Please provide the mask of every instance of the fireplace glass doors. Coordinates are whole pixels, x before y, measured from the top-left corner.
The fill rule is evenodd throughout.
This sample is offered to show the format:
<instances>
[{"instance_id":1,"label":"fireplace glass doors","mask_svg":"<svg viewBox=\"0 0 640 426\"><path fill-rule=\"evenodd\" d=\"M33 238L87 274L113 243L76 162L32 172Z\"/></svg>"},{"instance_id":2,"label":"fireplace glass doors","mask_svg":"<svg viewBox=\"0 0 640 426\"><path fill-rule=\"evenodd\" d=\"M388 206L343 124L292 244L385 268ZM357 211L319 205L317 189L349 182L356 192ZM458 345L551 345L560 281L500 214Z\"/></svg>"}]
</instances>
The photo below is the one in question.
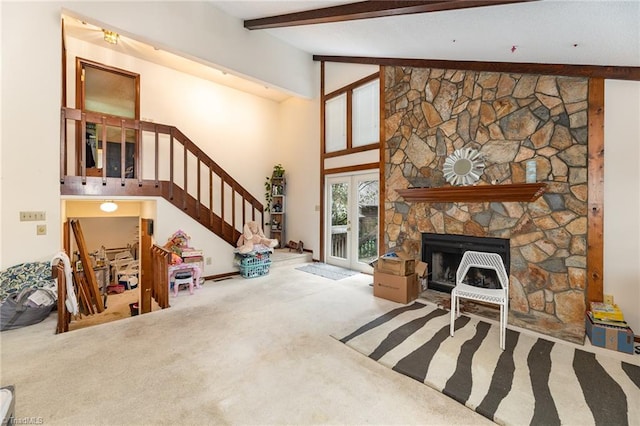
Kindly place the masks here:
<instances>
[{"instance_id":1,"label":"fireplace glass doors","mask_svg":"<svg viewBox=\"0 0 640 426\"><path fill-rule=\"evenodd\" d=\"M477 237L457 235L422 233L422 260L429 264L428 288L439 291L450 293L455 286L456 272L464 252L469 250L496 253L502 257L508 275L509 274L510 256L509 239ZM491 289L501 288L494 270L475 268L471 268L464 279L465 284Z\"/></svg>"}]
</instances>

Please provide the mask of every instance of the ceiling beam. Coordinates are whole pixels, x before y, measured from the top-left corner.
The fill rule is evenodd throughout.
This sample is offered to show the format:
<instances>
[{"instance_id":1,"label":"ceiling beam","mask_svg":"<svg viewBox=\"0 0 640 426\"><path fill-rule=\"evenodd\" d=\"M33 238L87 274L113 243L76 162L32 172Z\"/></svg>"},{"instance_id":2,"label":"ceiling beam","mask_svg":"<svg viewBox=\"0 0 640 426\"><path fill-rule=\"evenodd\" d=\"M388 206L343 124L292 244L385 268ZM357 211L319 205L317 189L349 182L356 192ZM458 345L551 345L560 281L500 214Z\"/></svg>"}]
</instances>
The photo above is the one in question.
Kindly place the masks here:
<instances>
[{"instance_id":1,"label":"ceiling beam","mask_svg":"<svg viewBox=\"0 0 640 426\"><path fill-rule=\"evenodd\" d=\"M316 24L348 21L352 20L376 18L409 14L434 12L459 9L536 1L539 0L447 0L413 1L374 0L347 4L268 17L253 19L244 21L244 27L250 30L254 30Z\"/></svg>"},{"instance_id":2,"label":"ceiling beam","mask_svg":"<svg viewBox=\"0 0 640 426\"><path fill-rule=\"evenodd\" d=\"M321 55L313 55L313 61L366 64L384 66L404 66L420 68L430 68L477 71L484 72L502 72L524 74L540 74L566 76L625 80L640 81L640 67L630 66L590 65L558 64L530 63L497 62L461 61L426 59L398 58L369 57L329 56Z\"/></svg>"}]
</instances>

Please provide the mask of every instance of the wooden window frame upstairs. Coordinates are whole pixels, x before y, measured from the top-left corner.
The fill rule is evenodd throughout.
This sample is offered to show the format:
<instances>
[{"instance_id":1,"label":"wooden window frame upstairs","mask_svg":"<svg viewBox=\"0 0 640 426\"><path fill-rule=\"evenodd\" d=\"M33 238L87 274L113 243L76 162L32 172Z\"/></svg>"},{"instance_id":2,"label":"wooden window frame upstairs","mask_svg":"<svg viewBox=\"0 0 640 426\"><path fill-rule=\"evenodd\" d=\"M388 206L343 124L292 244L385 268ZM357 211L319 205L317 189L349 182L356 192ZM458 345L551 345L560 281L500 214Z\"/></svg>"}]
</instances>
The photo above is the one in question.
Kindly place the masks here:
<instances>
[{"instance_id":1,"label":"wooden window frame upstairs","mask_svg":"<svg viewBox=\"0 0 640 426\"><path fill-rule=\"evenodd\" d=\"M373 143L356 147L352 147L353 139L352 133L353 113L352 109L353 103L353 90L380 78L380 71L372 74L338 89L325 95L323 92L321 99L321 118L322 116L321 127L322 143L321 154L323 159L337 157L350 154L378 149L380 148L380 141ZM346 93L346 140L347 148L327 153L326 148L325 106L325 102Z\"/></svg>"},{"instance_id":2,"label":"wooden window frame upstairs","mask_svg":"<svg viewBox=\"0 0 640 426\"><path fill-rule=\"evenodd\" d=\"M85 105L85 94L83 80L83 68L87 66L103 71L120 75L134 79L135 86L134 120L140 120L140 74L107 65L80 57L76 57L75 72L75 107L83 112L86 110ZM76 126L76 153L82 153L83 136L80 127L80 122ZM81 155L76 154L76 170L81 170L81 162L85 159L81 159ZM96 167L94 170L98 170Z\"/></svg>"}]
</instances>

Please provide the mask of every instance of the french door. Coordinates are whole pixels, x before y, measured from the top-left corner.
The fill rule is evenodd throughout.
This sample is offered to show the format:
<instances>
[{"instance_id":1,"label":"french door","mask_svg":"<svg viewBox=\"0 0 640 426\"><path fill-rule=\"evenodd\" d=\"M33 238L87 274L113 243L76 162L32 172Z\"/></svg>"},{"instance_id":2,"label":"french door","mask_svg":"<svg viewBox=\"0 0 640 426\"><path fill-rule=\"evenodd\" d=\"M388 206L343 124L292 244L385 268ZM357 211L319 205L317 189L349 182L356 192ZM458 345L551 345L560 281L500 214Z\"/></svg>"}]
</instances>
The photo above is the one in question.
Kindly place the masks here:
<instances>
[{"instance_id":1,"label":"french door","mask_svg":"<svg viewBox=\"0 0 640 426\"><path fill-rule=\"evenodd\" d=\"M378 173L358 173L326 176L325 187L325 259L327 263L337 266L368 273L372 273L373 269L369 264L378 257L379 183Z\"/></svg>"}]
</instances>

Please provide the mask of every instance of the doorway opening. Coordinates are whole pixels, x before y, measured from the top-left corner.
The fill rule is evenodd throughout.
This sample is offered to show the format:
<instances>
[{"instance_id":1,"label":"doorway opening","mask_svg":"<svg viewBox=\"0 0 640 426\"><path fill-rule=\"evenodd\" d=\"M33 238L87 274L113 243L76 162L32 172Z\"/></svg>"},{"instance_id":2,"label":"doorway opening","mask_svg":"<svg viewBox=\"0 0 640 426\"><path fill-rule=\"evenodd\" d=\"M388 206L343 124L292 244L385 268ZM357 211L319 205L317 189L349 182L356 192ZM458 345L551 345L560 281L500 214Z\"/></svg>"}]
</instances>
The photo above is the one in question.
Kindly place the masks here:
<instances>
[{"instance_id":1,"label":"doorway opening","mask_svg":"<svg viewBox=\"0 0 640 426\"><path fill-rule=\"evenodd\" d=\"M91 111L131 119L139 120L140 110L139 102L140 84L140 75L135 73L97 63L81 58L76 58L76 105L83 111ZM93 123L87 123L85 132L86 142L85 158L78 158L78 162L85 161L88 176L102 176L102 170L106 169L106 177L120 177L124 167L124 177L129 178L135 178L135 157L137 150L137 131L133 130ZM82 141L80 128L77 132L76 152L82 152Z\"/></svg>"},{"instance_id":2,"label":"doorway opening","mask_svg":"<svg viewBox=\"0 0 640 426\"><path fill-rule=\"evenodd\" d=\"M370 264L378 257L379 201L379 173L367 172L335 175L327 176L325 184L325 216L326 220L325 229L325 258L327 263L345 268L367 273L372 273L373 269Z\"/></svg>"},{"instance_id":3,"label":"doorway opening","mask_svg":"<svg viewBox=\"0 0 640 426\"><path fill-rule=\"evenodd\" d=\"M142 310L143 298L143 276L152 276L146 265L150 260L149 248L152 243L144 224L146 220L141 217L155 210L155 201L115 200L118 208L115 212L107 213L100 210L101 200L63 200L63 221L68 224L72 219L81 225L84 245L92 265L101 300L104 306L102 312L83 310L80 302L81 314L71 319L68 330L74 330L127 318L145 312L161 310L155 301L149 300L149 307ZM78 249L72 228L65 226L65 246L73 266L77 270ZM81 297L75 284L79 302Z\"/></svg>"}]
</instances>

